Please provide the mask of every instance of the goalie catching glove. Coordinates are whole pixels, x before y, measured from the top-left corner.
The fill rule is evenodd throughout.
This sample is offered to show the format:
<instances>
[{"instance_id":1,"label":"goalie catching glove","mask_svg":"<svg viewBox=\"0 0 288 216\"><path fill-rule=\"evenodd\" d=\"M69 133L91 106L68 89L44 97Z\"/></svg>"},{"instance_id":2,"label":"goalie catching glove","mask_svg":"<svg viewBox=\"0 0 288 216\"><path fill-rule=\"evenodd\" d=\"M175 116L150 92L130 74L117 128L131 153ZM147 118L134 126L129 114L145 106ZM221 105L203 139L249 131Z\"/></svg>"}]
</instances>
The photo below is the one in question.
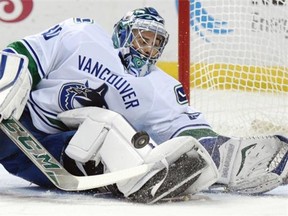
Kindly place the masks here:
<instances>
[{"instance_id":1,"label":"goalie catching glove","mask_svg":"<svg viewBox=\"0 0 288 216\"><path fill-rule=\"evenodd\" d=\"M11 116L17 119L19 119L23 111L29 96L29 91L30 93L32 83L30 78L30 74L28 70L28 60L26 56L20 55L4 52L0 52L0 123L3 119L7 119Z\"/></svg>"},{"instance_id":2,"label":"goalie catching glove","mask_svg":"<svg viewBox=\"0 0 288 216\"><path fill-rule=\"evenodd\" d=\"M136 131L130 125L121 115L109 110L93 107L87 107L64 112L58 116L65 124L71 128L79 128L70 141L65 151L66 155L75 162L76 166L69 171L86 175L94 174L98 174L117 171L143 164L149 164L150 170L144 174L116 184L117 190L119 192L129 199L136 202L153 203L163 198L174 197L190 188L194 193L213 184L218 179L218 174L217 169L207 151L193 138L188 136L178 137L157 145L151 139L149 144L141 148L136 148L132 145L131 140ZM91 167L87 170L87 164L96 164ZM64 159L64 167L66 167ZM111 185L109 187L111 192Z\"/></svg>"}]
</instances>

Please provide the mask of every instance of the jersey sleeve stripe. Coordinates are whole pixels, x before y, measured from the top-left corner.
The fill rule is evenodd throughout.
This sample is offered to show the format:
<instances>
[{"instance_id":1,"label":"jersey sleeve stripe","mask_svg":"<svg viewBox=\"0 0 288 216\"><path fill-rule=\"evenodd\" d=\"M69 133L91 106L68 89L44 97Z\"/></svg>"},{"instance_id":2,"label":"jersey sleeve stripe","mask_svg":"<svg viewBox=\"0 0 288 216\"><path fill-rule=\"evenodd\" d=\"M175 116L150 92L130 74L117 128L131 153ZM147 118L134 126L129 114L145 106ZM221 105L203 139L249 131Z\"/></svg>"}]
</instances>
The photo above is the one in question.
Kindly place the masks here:
<instances>
[{"instance_id":1,"label":"jersey sleeve stripe","mask_svg":"<svg viewBox=\"0 0 288 216\"><path fill-rule=\"evenodd\" d=\"M29 103L31 107L32 108L34 113L36 114L39 119L48 126L54 129L61 130L67 130L68 128L62 122L58 120L57 115L57 113L53 113L46 110L40 107L33 99L32 93L31 95L30 93ZM43 115L45 118L45 119L42 117ZM42 115L40 114L41 112L42 114ZM40 109L40 113L39 111ZM48 120L45 120L46 119Z\"/></svg>"},{"instance_id":2,"label":"jersey sleeve stripe","mask_svg":"<svg viewBox=\"0 0 288 216\"><path fill-rule=\"evenodd\" d=\"M41 78L45 77L46 75L44 71L38 56L34 49L33 48L29 43L27 40L23 39L23 43L24 42L26 46L28 46L30 50L29 54L32 52L35 58L35 64L36 62L38 66L38 70L39 68L42 76Z\"/></svg>"},{"instance_id":3,"label":"jersey sleeve stripe","mask_svg":"<svg viewBox=\"0 0 288 216\"><path fill-rule=\"evenodd\" d=\"M43 112L39 113L37 108L36 108L35 104L31 103L31 101L28 101L28 105L30 108L30 112L33 112L33 115L37 116L39 122L39 119L42 123L42 128L50 128L49 130L50 132L52 128L53 131L62 131L67 130L67 127L60 121L55 118L55 119L48 117L45 114L41 113Z\"/></svg>"},{"instance_id":4,"label":"jersey sleeve stripe","mask_svg":"<svg viewBox=\"0 0 288 216\"><path fill-rule=\"evenodd\" d=\"M40 82L41 78L38 72L38 68L36 63L30 53L22 43L23 42L18 41L11 44L7 46L12 49L18 53L27 56L27 57L29 61L28 68L30 72L31 76L33 80L33 84L32 86L33 88Z\"/></svg>"},{"instance_id":5,"label":"jersey sleeve stripe","mask_svg":"<svg viewBox=\"0 0 288 216\"><path fill-rule=\"evenodd\" d=\"M206 128L207 129L211 129L211 126L207 124L189 124L191 125L187 125L178 129L178 130L173 133L169 139L171 139L176 136L178 135L185 130L187 130L192 129L190 130L202 129Z\"/></svg>"},{"instance_id":6,"label":"jersey sleeve stripe","mask_svg":"<svg viewBox=\"0 0 288 216\"><path fill-rule=\"evenodd\" d=\"M46 110L42 108L34 101L33 96L30 92L29 100L32 102L30 103L33 103L40 111L41 109L41 112L45 113L51 116L57 117L57 113L53 112L53 113Z\"/></svg>"}]
</instances>

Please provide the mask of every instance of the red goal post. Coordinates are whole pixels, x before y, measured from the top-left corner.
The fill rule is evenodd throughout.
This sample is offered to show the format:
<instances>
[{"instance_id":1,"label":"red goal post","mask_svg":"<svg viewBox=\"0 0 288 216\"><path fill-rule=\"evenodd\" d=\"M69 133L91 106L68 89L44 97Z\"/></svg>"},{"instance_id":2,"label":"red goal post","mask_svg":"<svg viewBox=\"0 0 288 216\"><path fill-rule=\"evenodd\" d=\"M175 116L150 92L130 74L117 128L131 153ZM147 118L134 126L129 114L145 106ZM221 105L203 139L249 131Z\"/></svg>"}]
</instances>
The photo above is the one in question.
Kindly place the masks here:
<instances>
[{"instance_id":1,"label":"red goal post","mask_svg":"<svg viewBox=\"0 0 288 216\"><path fill-rule=\"evenodd\" d=\"M190 101L190 0L178 0L178 78L179 80L182 84L187 97L188 101Z\"/></svg>"},{"instance_id":2,"label":"red goal post","mask_svg":"<svg viewBox=\"0 0 288 216\"><path fill-rule=\"evenodd\" d=\"M278 134L288 135L288 12L288 0L245 0L237 1L223 0L219 1L211 0L178 0L178 79L182 84L190 104L195 109L201 111L214 130L221 134L229 136L244 136Z\"/></svg>"}]
</instances>

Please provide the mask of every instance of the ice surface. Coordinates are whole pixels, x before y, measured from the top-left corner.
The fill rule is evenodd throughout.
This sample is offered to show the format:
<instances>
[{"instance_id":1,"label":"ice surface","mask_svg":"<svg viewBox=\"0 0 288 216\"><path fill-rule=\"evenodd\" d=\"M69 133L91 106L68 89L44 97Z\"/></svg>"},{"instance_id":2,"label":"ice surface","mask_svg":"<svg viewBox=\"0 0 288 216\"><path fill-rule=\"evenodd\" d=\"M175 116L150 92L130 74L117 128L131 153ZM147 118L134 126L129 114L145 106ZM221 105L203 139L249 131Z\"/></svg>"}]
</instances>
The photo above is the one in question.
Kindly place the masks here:
<instances>
[{"instance_id":1,"label":"ice surface","mask_svg":"<svg viewBox=\"0 0 288 216\"><path fill-rule=\"evenodd\" d=\"M90 216L94 215L101 216L155 216L234 216L288 216L288 186L282 186L262 196L243 196L219 193L203 193L199 194L198 199L184 202L165 203L150 205L130 203L126 201L113 198L108 195L95 196L91 195L69 193L43 190L19 178L8 174L0 165L0 202L1 216L47 216L59 216L63 215L72 216Z\"/></svg>"}]
</instances>

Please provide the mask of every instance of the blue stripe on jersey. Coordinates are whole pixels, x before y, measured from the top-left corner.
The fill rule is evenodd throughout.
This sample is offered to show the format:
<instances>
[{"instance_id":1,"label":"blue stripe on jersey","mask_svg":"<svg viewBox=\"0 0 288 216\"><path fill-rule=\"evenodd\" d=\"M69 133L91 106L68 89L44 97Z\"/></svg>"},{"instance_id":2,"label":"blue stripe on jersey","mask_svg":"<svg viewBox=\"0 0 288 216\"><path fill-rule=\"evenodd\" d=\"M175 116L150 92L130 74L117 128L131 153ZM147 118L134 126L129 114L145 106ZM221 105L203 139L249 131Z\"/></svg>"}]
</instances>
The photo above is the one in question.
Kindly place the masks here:
<instances>
[{"instance_id":1,"label":"blue stripe on jersey","mask_svg":"<svg viewBox=\"0 0 288 216\"><path fill-rule=\"evenodd\" d=\"M50 115L56 117L57 117L57 113L53 113L46 110L42 108L35 102L33 97L31 93L30 92L30 97L29 98L32 104L34 104L34 106L35 106L44 113L48 114L46 115Z\"/></svg>"},{"instance_id":2,"label":"blue stripe on jersey","mask_svg":"<svg viewBox=\"0 0 288 216\"><path fill-rule=\"evenodd\" d=\"M42 78L46 76L43 69L39 59L38 56L35 51L29 43L29 42L24 39L23 40L23 41L29 48L31 52L32 52L37 63L37 65L40 70L42 77Z\"/></svg>"},{"instance_id":3,"label":"blue stripe on jersey","mask_svg":"<svg viewBox=\"0 0 288 216\"><path fill-rule=\"evenodd\" d=\"M49 127L53 128L57 130L62 130L62 128L58 127L59 126L53 124L48 120L47 119L46 115L49 115L56 120L57 120L57 113L53 113L46 110L42 108L35 102L31 93L30 94L29 100L28 102L31 106L34 112L43 123ZM41 115L38 110L40 110L42 113L46 118L44 119Z\"/></svg>"},{"instance_id":4,"label":"blue stripe on jersey","mask_svg":"<svg viewBox=\"0 0 288 216\"><path fill-rule=\"evenodd\" d=\"M197 127L207 127L211 128L211 126L207 124L190 124L192 125L187 125L178 129L179 130L175 131L169 139L173 138L176 134L178 134L184 130L185 129L189 128L193 129L194 127L194 129ZM200 129L200 128L196 128L198 129Z\"/></svg>"},{"instance_id":5,"label":"blue stripe on jersey","mask_svg":"<svg viewBox=\"0 0 288 216\"><path fill-rule=\"evenodd\" d=\"M48 120L45 120L37 110L35 107L35 104L34 104L29 101L26 103L29 103L31 108L33 109L35 115L41 120L43 124L51 128L55 129L59 131L60 130L61 132L62 128L61 128L51 124Z\"/></svg>"}]
</instances>

